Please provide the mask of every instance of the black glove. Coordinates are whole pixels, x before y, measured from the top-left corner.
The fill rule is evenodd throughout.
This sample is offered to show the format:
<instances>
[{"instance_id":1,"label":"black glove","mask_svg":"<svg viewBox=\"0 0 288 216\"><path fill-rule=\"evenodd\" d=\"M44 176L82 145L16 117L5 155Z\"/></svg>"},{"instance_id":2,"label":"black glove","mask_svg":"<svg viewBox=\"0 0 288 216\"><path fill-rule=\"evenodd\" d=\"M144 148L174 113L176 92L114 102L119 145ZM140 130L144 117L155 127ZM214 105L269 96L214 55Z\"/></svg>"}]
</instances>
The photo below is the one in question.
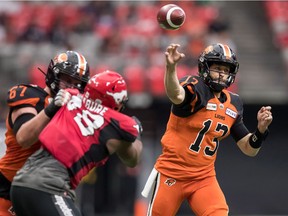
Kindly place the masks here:
<instances>
[{"instance_id":1,"label":"black glove","mask_svg":"<svg viewBox=\"0 0 288 216\"><path fill-rule=\"evenodd\" d=\"M139 134L141 137L143 130L143 129L142 125L140 121L136 116L133 116L131 117L135 120L139 127Z\"/></svg>"}]
</instances>

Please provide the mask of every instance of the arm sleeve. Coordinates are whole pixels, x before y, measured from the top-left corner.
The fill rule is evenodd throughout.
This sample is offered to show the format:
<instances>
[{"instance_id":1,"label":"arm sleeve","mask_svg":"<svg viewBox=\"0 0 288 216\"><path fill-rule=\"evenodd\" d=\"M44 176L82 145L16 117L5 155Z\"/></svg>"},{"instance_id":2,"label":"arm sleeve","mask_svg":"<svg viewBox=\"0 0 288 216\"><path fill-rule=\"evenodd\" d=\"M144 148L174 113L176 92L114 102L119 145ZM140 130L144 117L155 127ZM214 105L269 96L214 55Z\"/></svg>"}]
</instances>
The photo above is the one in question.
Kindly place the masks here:
<instances>
[{"instance_id":1,"label":"arm sleeve","mask_svg":"<svg viewBox=\"0 0 288 216\"><path fill-rule=\"evenodd\" d=\"M13 125L13 131L15 135L16 135L21 126L26 122L33 118L35 115L31 113L25 113L21 115L15 120L15 121Z\"/></svg>"},{"instance_id":2,"label":"arm sleeve","mask_svg":"<svg viewBox=\"0 0 288 216\"><path fill-rule=\"evenodd\" d=\"M246 126L245 126L243 122L242 117L238 117L237 121L236 122L231 128L231 135L236 142L237 142L247 135L249 132L249 131Z\"/></svg>"},{"instance_id":3,"label":"arm sleeve","mask_svg":"<svg viewBox=\"0 0 288 216\"><path fill-rule=\"evenodd\" d=\"M236 120L236 121L231 128L230 133L231 131L231 135L236 142L237 142L247 135L249 132L243 121L243 115L244 111L243 107L243 103L238 94L230 93L231 97L231 101L232 103L236 108L239 114Z\"/></svg>"}]
</instances>

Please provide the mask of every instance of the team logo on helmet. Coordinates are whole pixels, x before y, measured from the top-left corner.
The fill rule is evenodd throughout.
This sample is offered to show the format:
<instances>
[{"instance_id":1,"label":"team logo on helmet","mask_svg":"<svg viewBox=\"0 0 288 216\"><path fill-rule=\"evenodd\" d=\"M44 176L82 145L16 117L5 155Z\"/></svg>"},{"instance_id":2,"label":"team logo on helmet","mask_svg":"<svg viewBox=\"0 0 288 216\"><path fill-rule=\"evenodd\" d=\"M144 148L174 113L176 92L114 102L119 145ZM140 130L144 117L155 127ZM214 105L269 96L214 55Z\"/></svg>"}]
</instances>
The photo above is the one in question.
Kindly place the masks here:
<instances>
[{"instance_id":1,"label":"team logo on helmet","mask_svg":"<svg viewBox=\"0 0 288 216\"><path fill-rule=\"evenodd\" d=\"M210 46L206 47L204 51L203 52L204 55L209 53L213 51L213 47L211 44Z\"/></svg>"},{"instance_id":2,"label":"team logo on helmet","mask_svg":"<svg viewBox=\"0 0 288 216\"><path fill-rule=\"evenodd\" d=\"M56 56L55 55L54 62L57 63L66 62L68 59L68 55L66 53L62 53L60 54Z\"/></svg>"},{"instance_id":3,"label":"team logo on helmet","mask_svg":"<svg viewBox=\"0 0 288 216\"><path fill-rule=\"evenodd\" d=\"M106 92L106 94L112 96L114 99L116 104L120 104L126 97L127 96L127 92L126 90L122 90L124 91L114 93L110 92Z\"/></svg>"}]
</instances>

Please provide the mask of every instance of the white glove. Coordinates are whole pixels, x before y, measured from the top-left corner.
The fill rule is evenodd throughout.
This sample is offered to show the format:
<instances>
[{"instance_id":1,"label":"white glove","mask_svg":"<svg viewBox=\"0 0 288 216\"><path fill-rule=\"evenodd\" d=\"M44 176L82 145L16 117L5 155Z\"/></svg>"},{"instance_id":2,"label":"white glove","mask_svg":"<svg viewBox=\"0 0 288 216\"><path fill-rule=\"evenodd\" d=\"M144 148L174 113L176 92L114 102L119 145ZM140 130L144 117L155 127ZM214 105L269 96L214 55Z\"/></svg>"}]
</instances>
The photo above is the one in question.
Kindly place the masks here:
<instances>
[{"instance_id":1,"label":"white glove","mask_svg":"<svg viewBox=\"0 0 288 216\"><path fill-rule=\"evenodd\" d=\"M71 97L71 94L67 91L64 89L60 89L56 95L54 99L54 103L55 105L60 107L66 104L70 101Z\"/></svg>"}]
</instances>

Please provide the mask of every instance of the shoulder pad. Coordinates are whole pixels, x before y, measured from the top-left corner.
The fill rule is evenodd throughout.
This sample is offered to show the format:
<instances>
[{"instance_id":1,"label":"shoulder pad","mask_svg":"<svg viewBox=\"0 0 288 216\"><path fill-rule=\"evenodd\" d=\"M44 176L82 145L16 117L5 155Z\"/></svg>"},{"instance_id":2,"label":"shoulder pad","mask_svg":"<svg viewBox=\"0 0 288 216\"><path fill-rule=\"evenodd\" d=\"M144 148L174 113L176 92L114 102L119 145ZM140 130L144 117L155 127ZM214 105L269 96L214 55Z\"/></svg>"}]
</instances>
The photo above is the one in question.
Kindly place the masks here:
<instances>
[{"instance_id":1,"label":"shoulder pad","mask_svg":"<svg viewBox=\"0 0 288 216\"><path fill-rule=\"evenodd\" d=\"M45 98L48 94L41 88L35 85L30 85L20 84L22 85L13 86L8 92L7 103L9 107L26 106L36 106L37 102L41 99L39 98Z\"/></svg>"},{"instance_id":2,"label":"shoulder pad","mask_svg":"<svg viewBox=\"0 0 288 216\"><path fill-rule=\"evenodd\" d=\"M199 77L195 76L186 76L182 78L179 80L180 83L183 87L189 85L189 84L192 85L197 85L195 84L199 83Z\"/></svg>"},{"instance_id":3,"label":"shoulder pad","mask_svg":"<svg viewBox=\"0 0 288 216\"><path fill-rule=\"evenodd\" d=\"M229 94L231 98L231 104L232 104L238 109L236 110L241 110L243 106L243 102L239 96L238 94L228 91Z\"/></svg>"}]
</instances>

